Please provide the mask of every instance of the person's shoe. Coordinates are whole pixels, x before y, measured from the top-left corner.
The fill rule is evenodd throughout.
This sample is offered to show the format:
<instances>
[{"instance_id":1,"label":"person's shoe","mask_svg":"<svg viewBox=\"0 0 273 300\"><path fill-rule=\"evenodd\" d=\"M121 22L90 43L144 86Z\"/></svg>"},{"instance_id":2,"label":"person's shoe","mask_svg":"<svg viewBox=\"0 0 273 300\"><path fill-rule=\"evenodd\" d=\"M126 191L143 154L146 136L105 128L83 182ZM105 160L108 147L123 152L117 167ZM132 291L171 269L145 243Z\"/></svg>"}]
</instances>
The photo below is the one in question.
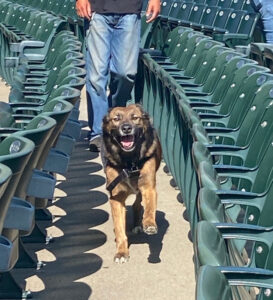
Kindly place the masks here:
<instances>
[{"instance_id":1,"label":"person's shoe","mask_svg":"<svg viewBox=\"0 0 273 300\"><path fill-rule=\"evenodd\" d=\"M89 141L89 150L92 152L99 152L101 148L102 139L100 135L96 135L96 136L91 137Z\"/></svg>"}]
</instances>

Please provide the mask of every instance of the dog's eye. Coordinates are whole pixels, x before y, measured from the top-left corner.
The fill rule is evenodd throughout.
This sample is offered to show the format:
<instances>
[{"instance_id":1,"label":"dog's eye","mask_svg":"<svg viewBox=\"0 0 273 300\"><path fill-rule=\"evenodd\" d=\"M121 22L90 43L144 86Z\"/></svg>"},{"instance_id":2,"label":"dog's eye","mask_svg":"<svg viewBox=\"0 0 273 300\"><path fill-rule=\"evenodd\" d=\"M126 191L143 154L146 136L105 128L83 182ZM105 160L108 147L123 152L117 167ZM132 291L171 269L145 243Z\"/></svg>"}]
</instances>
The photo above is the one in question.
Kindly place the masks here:
<instances>
[{"instance_id":1,"label":"dog's eye","mask_svg":"<svg viewBox=\"0 0 273 300\"><path fill-rule=\"evenodd\" d=\"M120 117L118 116L116 116L112 119L117 122L118 121L120 120Z\"/></svg>"},{"instance_id":2,"label":"dog's eye","mask_svg":"<svg viewBox=\"0 0 273 300\"><path fill-rule=\"evenodd\" d=\"M137 116L132 116L132 120L135 121L139 120L141 118Z\"/></svg>"}]
</instances>

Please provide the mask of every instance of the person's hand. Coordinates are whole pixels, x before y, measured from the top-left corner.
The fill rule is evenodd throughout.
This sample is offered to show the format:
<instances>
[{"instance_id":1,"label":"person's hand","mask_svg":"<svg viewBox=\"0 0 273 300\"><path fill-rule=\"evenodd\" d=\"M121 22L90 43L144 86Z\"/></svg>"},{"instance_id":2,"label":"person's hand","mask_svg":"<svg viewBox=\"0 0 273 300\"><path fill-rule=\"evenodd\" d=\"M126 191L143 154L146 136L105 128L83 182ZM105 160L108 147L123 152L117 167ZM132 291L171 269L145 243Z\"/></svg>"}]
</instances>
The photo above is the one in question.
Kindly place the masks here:
<instances>
[{"instance_id":1,"label":"person's hand","mask_svg":"<svg viewBox=\"0 0 273 300\"><path fill-rule=\"evenodd\" d=\"M91 9L91 5L89 1L90 0L77 0L76 3L76 11L78 16L89 19L90 21L91 17L91 13L92 15Z\"/></svg>"},{"instance_id":2,"label":"person's hand","mask_svg":"<svg viewBox=\"0 0 273 300\"><path fill-rule=\"evenodd\" d=\"M159 14L160 12L160 0L150 0L148 4L148 7L146 11L146 15L147 21L145 22L149 23L155 20Z\"/></svg>"}]
</instances>

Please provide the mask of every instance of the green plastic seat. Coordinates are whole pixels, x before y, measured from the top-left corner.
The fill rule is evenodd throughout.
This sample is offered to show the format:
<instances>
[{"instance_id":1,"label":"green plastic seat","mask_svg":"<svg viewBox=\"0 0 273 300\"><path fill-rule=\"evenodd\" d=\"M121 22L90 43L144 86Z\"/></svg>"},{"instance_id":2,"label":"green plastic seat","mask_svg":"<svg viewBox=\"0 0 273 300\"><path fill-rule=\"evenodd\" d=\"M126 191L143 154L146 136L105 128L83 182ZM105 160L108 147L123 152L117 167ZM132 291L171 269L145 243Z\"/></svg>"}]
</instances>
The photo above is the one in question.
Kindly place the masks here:
<instances>
[{"instance_id":1,"label":"green plastic seat","mask_svg":"<svg viewBox=\"0 0 273 300\"><path fill-rule=\"evenodd\" d=\"M207 113L218 113L218 114L226 112L228 113L229 111L226 107L234 105L233 101L227 100L229 98L228 94L232 94L232 98L229 99L235 99L239 89L243 86L244 81L247 77L251 75L250 73L255 70L259 70L260 69L255 67L255 62L251 60L240 57L234 57L227 63L224 69L221 77L219 81L217 82L213 93L206 95L203 94L189 97L190 103L194 110L199 114L201 119ZM261 71L266 69L262 68ZM225 103L228 102L228 104Z\"/></svg>"},{"instance_id":2,"label":"green plastic seat","mask_svg":"<svg viewBox=\"0 0 273 300\"><path fill-rule=\"evenodd\" d=\"M10 168L3 164L0 164L0 199L1 199L0 201L3 202L6 200L2 198L6 188L7 188L10 179L12 175L12 172ZM5 217L6 210L1 210L1 215L0 219L3 220ZM2 231L3 230L1 230L0 235Z\"/></svg>"},{"instance_id":3,"label":"green plastic seat","mask_svg":"<svg viewBox=\"0 0 273 300\"><path fill-rule=\"evenodd\" d=\"M233 51L227 50L219 54L216 58L213 64L211 69L209 71L210 73L208 74L208 68L204 65L199 69L198 76L196 76L194 80L177 80L179 85L181 85L189 96L202 93L209 94L213 93L216 87L217 82L218 82L223 74L224 69L226 65L233 57L240 56L240 54ZM209 75L205 78L205 74Z\"/></svg>"},{"instance_id":4,"label":"green plastic seat","mask_svg":"<svg viewBox=\"0 0 273 300\"><path fill-rule=\"evenodd\" d=\"M263 54L264 56L265 64L269 69L270 67L271 72L273 72L273 46L271 45L266 45L264 48Z\"/></svg>"},{"instance_id":5,"label":"green plastic seat","mask_svg":"<svg viewBox=\"0 0 273 300\"><path fill-rule=\"evenodd\" d=\"M22 136L27 138L33 141L35 145L35 148L32 154L24 171L24 176L20 180L17 188L14 195L23 199L25 199L27 192L27 187L30 181L32 174L33 169L35 169L39 161L44 155L47 156L47 153L45 153L45 148L49 138L50 138L53 133L54 128L56 125L56 121L50 117L39 115L31 120L23 130L14 129L10 128L0 128L0 135L6 135L13 131L16 132L12 135L17 136ZM40 190L43 188L40 186Z\"/></svg>"},{"instance_id":6,"label":"green plastic seat","mask_svg":"<svg viewBox=\"0 0 273 300\"><path fill-rule=\"evenodd\" d=\"M217 39L218 35L215 34L236 33L238 32L241 21L246 14L247 12L239 10L232 10L230 14L224 27L214 27L212 33L214 38Z\"/></svg>"},{"instance_id":7,"label":"green plastic seat","mask_svg":"<svg viewBox=\"0 0 273 300\"><path fill-rule=\"evenodd\" d=\"M241 287L241 286L250 287L264 288L265 290L261 292L257 299L268 299L268 297L271 293L273 281L272 278L272 272L270 271L255 269L248 269L248 271L241 268L231 271L222 272L216 267L205 265L200 270L197 281L196 294L196 300L222 300L245 299L254 299L249 295L244 294L242 298L234 298L234 295L232 293L232 286Z\"/></svg>"},{"instance_id":8,"label":"green plastic seat","mask_svg":"<svg viewBox=\"0 0 273 300\"><path fill-rule=\"evenodd\" d=\"M23 174L24 169L35 147L33 142L23 137L15 136L11 135L0 143L0 162L6 165L11 169L13 174L10 180L9 184L4 193L1 199L3 199L1 202L1 212L6 213L11 200L16 190L18 184ZM4 220L2 219L0 223L0 228L2 232L3 224Z\"/></svg>"},{"instance_id":9,"label":"green plastic seat","mask_svg":"<svg viewBox=\"0 0 273 300\"><path fill-rule=\"evenodd\" d=\"M263 53L264 49L264 47L268 44L264 43L251 43L250 50L250 55L249 53L250 58L257 61L259 65L263 66L265 65Z\"/></svg>"},{"instance_id":10,"label":"green plastic seat","mask_svg":"<svg viewBox=\"0 0 273 300\"><path fill-rule=\"evenodd\" d=\"M184 46L186 40L187 40L188 36L185 31L192 31L190 30L192 29L179 26L169 32L166 38L163 43L163 44L155 37L153 38L157 41L154 44L156 50L146 51L144 52L149 54L154 60L161 64L169 64L176 63L180 53Z\"/></svg>"},{"instance_id":11,"label":"green plastic seat","mask_svg":"<svg viewBox=\"0 0 273 300\"><path fill-rule=\"evenodd\" d=\"M204 126L212 128L216 123L217 125L231 128L237 128L243 119L243 116L247 109L251 104L255 94L262 84L273 79L272 75L268 73L269 69L255 65L252 61L243 58L238 60L238 63L234 72L234 77L232 78L231 74L224 76L222 76L213 94L209 97L197 99L199 97L191 98L191 105L203 121ZM221 93L221 81L224 81L229 78L233 79L229 84L229 88L225 91ZM250 101L245 103L239 100L245 97ZM230 69L226 68L225 73ZM236 59L233 59L234 63L236 63ZM208 129L212 132L214 129ZM233 98L233 102L229 100Z\"/></svg>"},{"instance_id":12,"label":"green plastic seat","mask_svg":"<svg viewBox=\"0 0 273 300\"><path fill-rule=\"evenodd\" d=\"M191 49L195 46L194 39L194 35L196 38L201 35L187 28L183 27L178 27L172 31L171 32L168 37L167 41L162 48L164 52L165 52L167 57L163 57L163 59L159 56L160 57L154 56L152 55L153 59L163 66L167 69L175 69L176 67L181 70L181 66L178 66L179 61L182 61L181 54L184 55L184 50L189 46L191 52L193 50Z\"/></svg>"},{"instance_id":13,"label":"green plastic seat","mask_svg":"<svg viewBox=\"0 0 273 300\"><path fill-rule=\"evenodd\" d=\"M236 0L232 0L230 5L229 7L234 9L237 10L242 10L242 8L245 2L246 2L245 0L241 1Z\"/></svg>"},{"instance_id":14,"label":"green plastic seat","mask_svg":"<svg viewBox=\"0 0 273 300\"><path fill-rule=\"evenodd\" d=\"M198 168L198 176L200 187L206 187L212 190L219 190L218 192L222 197L222 193L225 198L230 197L225 203L229 203L226 212L233 221L237 220L240 211L241 211L241 218L243 218L245 222L251 222L251 224L257 224L259 221L262 224L267 224L271 221L265 216L266 212L264 209L267 197L266 195L271 188L272 180L272 168L270 164L272 157L271 153L272 145L270 144L265 151L261 148L256 151L256 153L263 152L263 158L256 158L257 167L252 168L236 165L217 167L218 172L216 172L216 168L213 168L211 162L205 159L201 159ZM250 147L249 154L246 160L246 164L251 164L251 158L255 157L255 147ZM233 189L225 188L226 182L226 178L231 178L233 184ZM250 200L248 204L245 200L249 197L252 198L257 198L256 202L251 203ZM192 203L191 208L196 211L196 203ZM194 154L194 158L196 159L198 154ZM252 148L254 148L254 153L251 153ZM244 211L241 210L245 205ZM241 202L237 199L242 199ZM199 152L195 151L195 153L201 153ZM264 214L265 217L261 218Z\"/></svg>"},{"instance_id":15,"label":"green plastic seat","mask_svg":"<svg viewBox=\"0 0 273 300\"><path fill-rule=\"evenodd\" d=\"M20 55L25 55L30 61L41 60L47 54L51 43L56 33L61 30L66 28L65 22L59 18L55 17L51 15L46 15L41 20L45 25L38 28L35 33L33 37L37 41L26 41L24 44L24 41L19 44L12 44L12 50Z\"/></svg>"},{"instance_id":16,"label":"green plastic seat","mask_svg":"<svg viewBox=\"0 0 273 300\"><path fill-rule=\"evenodd\" d=\"M232 27L228 28L228 24L227 23L228 32L225 33L221 35L222 34L214 34L213 36L216 40L224 42L227 45L234 48L237 45L248 45L251 41L254 31L257 22L259 18L259 14L255 13L248 13L241 16L241 19L237 29ZM231 15L232 16L235 12ZM234 18L237 18L237 14L236 17Z\"/></svg>"},{"instance_id":17,"label":"green plastic seat","mask_svg":"<svg viewBox=\"0 0 273 300\"><path fill-rule=\"evenodd\" d=\"M194 4L191 10L188 20L181 20L180 23L183 26L191 26L191 24L199 24L204 13L206 9L207 4Z\"/></svg>"},{"instance_id":18,"label":"green plastic seat","mask_svg":"<svg viewBox=\"0 0 273 300\"><path fill-rule=\"evenodd\" d=\"M218 12L212 25L211 26L207 25L204 25L202 29L202 31L206 34L212 34L214 30L214 28L225 28L227 21L230 15L233 11L233 9L221 7L221 8Z\"/></svg>"},{"instance_id":19,"label":"green plastic seat","mask_svg":"<svg viewBox=\"0 0 273 300\"><path fill-rule=\"evenodd\" d=\"M205 10L199 23L191 23L191 27L195 30L199 30L200 31L206 26L212 26L220 8L217 6L207 6Z\"/></svg>"},{"instance_id":20,"label":"green plastic seat","mask_svg":"<svg viewBox=\"0 0 273 300\"><path fill-rule=\"evenodd\" d=\"M194 3L190 1L183 1L175 17L169 17L169 19L168 20L171 25L171 26L175 27L173 26L181 25L181 20L188 21L192 10L193 8Z\"/></svg>"},{"instance_id":21,"label":"green plastic seat","mask_svg":"<svg viewBox=\"0 0 273 300\"><path fill-rule=\"evenodd\" d=\"M236 273L242 273L246 276L256 273L257 277L265 277L271 273L271 277L273 275L272 268L272 263L270 258L272 250L272 227L268 228L260 226L233 224L223 223L215 224L215 225L206 221L202 221L197 224L196 243L196 259L198 268L205 265L215 266L224 273L230 276ZM250 254L245 254L245 259L234 246L234 242L241 239L241 240L253 241L253 247L248 250ZM254 291L239 289L236 288L232 291L238 295L244 293L240 296L244 299L244 295L253 296ZM262 295L265 290L261 290L259 295ZM213 235L214 239L210 239Z\"/></svg>"},{"instance_id":22,"label":"green plastic seat","mask_svg":"<svg viewBox=\"0 0 273 300\"><path fill-rule=\"evenodd\" d=\"M267 167L270 160L270 144L272 132L271 125L267 120L271 120L272 110L268 103L270 103L270 95L266 96L270 91L272 87L269 88L269 82L265 87L263 96L260 99L257 95L257 111L252 109L249 113L249 117L245 119L244 125L238 132L238 139L235 146L225 145L215 145L209 144L207 149L202 143L193 143L193 156L196 170L198 173L200 187L205 186L215 189L221 189L219 176L226 178L232 177L233 190L236 186L238 190L243 189L249 191L259 186L261 188L260 192L264 192L269 187L266 185L256 184L259 172L264 172L264 175L260 175L262 179L265 176L269 176L270 172ZM193 225L196 221L196 197L198 185L193 189L192 187L190 195L186 198L193 199L188 203L189 209L192 215L192 219ZM220 162L227 164L236 165L234 166L214 165L221 175L216 175L216 171L212 168L213 161L211 155L217 156L218 161L222 154L224 157ZM230 182L225 180L222 188L226 188L230 189ZM207 160L210 165L202 165L203 171L200 171L200 165L206 162ZM229 135L233 140L236 135L232 130ZM188 172L192 167L186 167L187 173L184 175L189 178ZM237 217L238 211L231 214L232 218ZM198 139L198 130L194 134ZM222 135L227 137L228 133L226 132ZM219 132L214 134L221 136ZM255 123L255 117L257 117L257 121ZM249 118L254 118L251 122ZM252 128L248 125L252 123ZM196 127L197 123L192 126ZM264 99L263 104L261 99Z\"/></svg>"},{"instance_id":23,"label":"green plastic seat","mask_svg":"<svg viewBox=\"0 0 273 300\"><path fill-rule=\"evenodd\" d=\"M211 266L205 266L200 269L198 276L196 290L196 295L195 299L198 300L233 300L232 292L227 279L226 279L225 275L221 273L218 269Z\"/></svg>"},{"instance_id":24,"label":"green plastic seat","mask_svg":"<svg viewBox=\"0 0 273 300\"><path fill-rule=\"evenodd\" d=\"M64 87L67 85L73 88L74 87L79 90L81 90L85 83L85 78L81 78L85 76L85 71L81 68L72 67L68 67L63 70L58 75L55 81L51 79L44 85L34 86L25 88L24 90L20 90L16 88L12 89L12 90L9 96L9 103L21 103L24 105L27 101L30 105L31 102L38 103L43 104L47 101L54 96L56 90Z\"/></svg>"},{"instance_id":25,"label":"green plastic seat","mask_svg":"<svg viewBox=\"0 0 273 300\"><path fill-rule=\"evenodd\" d=\"M272 75L270 74L256 72L249 77L253 85L256 84L256 91L252 90L250 94L247 94L247 89L243 88L246 93L240 93L238 97L238 101L246 96L250 100L246 103L235 102L234 106L228 117L219 116L219 118L214 114L209 115L209 118L205 120L207 125L205 128L208 134L208 144L210 139L213 140L212 137L217 137L213 142L221 144L225 143L230 145L237 143L241 136L244 137L237 145L241 147L248 145L263 115L268 108L269 115L271 110L269 104L272 98ZM193 135L198 136L202 135L203 130L198 123L193 125L192 130ZM213 124L217 124L218 121L219 126L213 126ZM221 133L224 139L224 142L221 138ZM203 141L206 139L204 131L204 137ZM228 124L230 127L224 126ZM201 132L197 132L200 128ZM265 81L269 78L268 82ZM210 120L212 124L209 124Z\"/></svg>"}]
</instances>

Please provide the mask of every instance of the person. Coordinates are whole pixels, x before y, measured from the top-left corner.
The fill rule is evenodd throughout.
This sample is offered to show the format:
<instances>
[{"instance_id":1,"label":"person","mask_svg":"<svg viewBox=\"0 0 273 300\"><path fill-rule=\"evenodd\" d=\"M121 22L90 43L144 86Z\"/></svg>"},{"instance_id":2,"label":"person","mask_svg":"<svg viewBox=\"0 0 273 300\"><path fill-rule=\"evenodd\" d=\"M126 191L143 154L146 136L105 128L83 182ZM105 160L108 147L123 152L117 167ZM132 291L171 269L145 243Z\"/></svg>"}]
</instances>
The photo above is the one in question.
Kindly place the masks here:
<instances>
[{"instance_id":1,"label":"person","mask_svg":"<svg viewBox=\"0 0 273 300\"><path fill-rule=\"evenodd\" d=\"M137 72L140 36L140 14L142 7L142 0L76 0L76 9L78 16L82 17L89 21L89 26L86 32L86 69L87 73L86 80L88 119L88 124L91 130L88 135L90 151L99 151L99 147L101 142L102 129L101 127L103 118L107 113L109 107L126 106L126 102L131 98L131 92L134 85L135 76ZM149 23L156 19L160 11L160 0L150 0L147 7L146 14L147 22ZM109 94L106 92L109 85Z\"/></svg>"},{"instance_id":2,"label":"person","mask_svg":"<svg viewBox=\"0 0 273 300\"><path fill-rule=\"evenodd\" d=\"M266 42L267 43L273 44L273 5L272 0L253 0L253 3L257 11L259 11L261 15L261 17L263 24Z\"/></svg>"}]
</instances>

